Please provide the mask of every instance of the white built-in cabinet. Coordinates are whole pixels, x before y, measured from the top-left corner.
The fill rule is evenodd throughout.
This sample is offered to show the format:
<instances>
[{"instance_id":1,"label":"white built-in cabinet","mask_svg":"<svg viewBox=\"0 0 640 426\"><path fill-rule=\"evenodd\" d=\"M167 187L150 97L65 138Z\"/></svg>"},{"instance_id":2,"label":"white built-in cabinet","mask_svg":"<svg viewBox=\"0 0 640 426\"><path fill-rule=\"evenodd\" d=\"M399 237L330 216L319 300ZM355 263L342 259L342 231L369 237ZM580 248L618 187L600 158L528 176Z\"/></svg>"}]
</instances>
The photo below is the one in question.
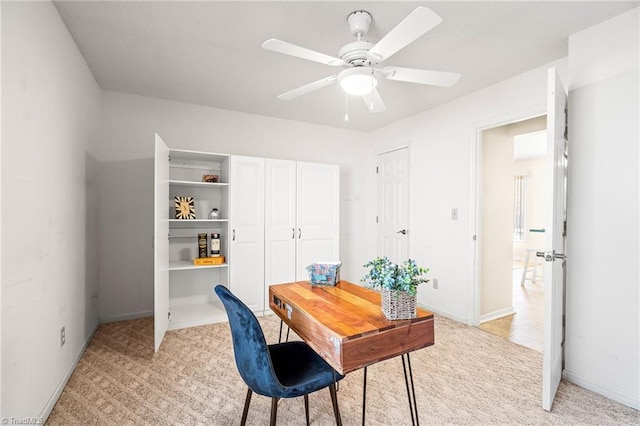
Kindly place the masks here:
<instances>
[{"instance_id":1,"label":"white built-in cabinet","mask_svg":"<svg viewBox=\"0 0 640 426\"><path fill-rule=\"evenodd\" d=\"M266 159L265 170L265 309L268 308L268 285L309 279L305 268L315 261L339 261L339 167L335 165L285 160Z\"/></svg>"},{"instance_id":2,"label":"white built-in cabinet","mask_svg":"<svg viewBox=\"0 0 640 426\"><path fill-rule=\"evenodd\" d=\"M316 261L339 261L339 167L332 165L171 149L156 135L155 149L154 248L154 308L155 348L157 352L167 330L196 326L227 320L226 312L214 291L215 284L225 285L258 315L268 310L268 285L308 279L305 267ZM226 257L223 265L194 266L193 259L198 257L198 237L199 233L219 233L221 237L221 254ZM193 197L197 219L175 219L174 196ZM201 182L204 174L219 175L218 183ZM208 214L214 206L220 213L220 219L208 219Z\"/></svg>"},{"instance_id":3,"label":"white built-in cabinet","mask_svg":"<svg viewBox=\"0 0 640 426\"><path fill-rule=\"evenodd\" d=\"M231 291L251 309L256 312L264 310L263 295L262 291L264 280L264 213L265 209L264 200L264 181L265 159L261 158L238 156L231 156L231 174L233 185L231 193L231 205L232 217L230 241L233 261L230 268L231 280Z\"/></svg>"}]
</instances>

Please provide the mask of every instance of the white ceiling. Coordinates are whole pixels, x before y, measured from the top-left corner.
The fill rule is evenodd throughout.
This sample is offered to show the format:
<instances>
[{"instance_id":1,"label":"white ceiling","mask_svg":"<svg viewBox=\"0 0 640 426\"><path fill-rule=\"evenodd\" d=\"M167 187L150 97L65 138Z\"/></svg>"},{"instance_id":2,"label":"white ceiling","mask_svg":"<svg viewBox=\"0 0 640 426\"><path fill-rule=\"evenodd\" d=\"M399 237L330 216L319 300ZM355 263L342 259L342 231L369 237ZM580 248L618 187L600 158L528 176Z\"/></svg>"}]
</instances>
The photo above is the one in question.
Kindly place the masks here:
<instances>
[{"instance_id":1,"label":"white ceiling","mask_svg":"<svg viewBox=\"0 0 640 426\"><path fill-rule=\"evenodd\" d=\"M160 2L156 1L56 1L55 4L101 88L231 110L363 131L370 131L536 67L566 56L569 35L638 6L638 0L622 2L608 1L529 2L515 1L490 2L480 1L458 2L305 1L301 2L187 1ZM388 111L370 114L361 100L354 97L349 103L349 122L344 122L345 96L336 84L290 101L277 100L276 95L336 73L336 68L264 50L260 45L267 39L276 38L334 56L343 45L355 40L349 31L346 18L353 10L367 10L374 18L366 39L375 43L420 4L429 7L444 19L442 23L382 64L396 66L460 72L463 78L452 88L432 87L386 80L377 87Z\"/></svg>"}]
</instances>

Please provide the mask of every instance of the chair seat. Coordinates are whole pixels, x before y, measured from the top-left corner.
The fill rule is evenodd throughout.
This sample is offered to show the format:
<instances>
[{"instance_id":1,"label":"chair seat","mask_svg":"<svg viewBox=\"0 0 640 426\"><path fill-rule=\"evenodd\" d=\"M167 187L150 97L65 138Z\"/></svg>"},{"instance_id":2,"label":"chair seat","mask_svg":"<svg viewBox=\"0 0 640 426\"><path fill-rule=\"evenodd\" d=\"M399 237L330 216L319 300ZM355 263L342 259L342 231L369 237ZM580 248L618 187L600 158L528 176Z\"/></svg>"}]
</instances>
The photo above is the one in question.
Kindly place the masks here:
<instances>
[{"instance_id":1,"label":"chair seat","mask_svg":"<svg viewBox=\"0 0 640 426\"><path fill-rule=\"evenodd\" d=\"M308 394L324 388L340 380L344 377L338 373L323 359L317 354L304 342L295 341L269 345L269 350L275 375L283 387L280 395L275 396L282 398L292 398Z\"/></svg>"}]
</instances>

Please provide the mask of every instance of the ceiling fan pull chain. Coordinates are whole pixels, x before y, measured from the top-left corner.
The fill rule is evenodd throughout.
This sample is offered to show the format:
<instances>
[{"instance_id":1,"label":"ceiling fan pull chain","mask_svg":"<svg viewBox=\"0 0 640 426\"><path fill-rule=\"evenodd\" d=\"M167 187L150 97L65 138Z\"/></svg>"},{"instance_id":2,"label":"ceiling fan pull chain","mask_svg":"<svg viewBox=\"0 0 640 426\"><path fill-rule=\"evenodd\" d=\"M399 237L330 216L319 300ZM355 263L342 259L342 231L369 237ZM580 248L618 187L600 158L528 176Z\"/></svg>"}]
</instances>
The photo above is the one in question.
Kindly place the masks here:
<instances>
[{"instance_id":1,"label":"ceiling fan pull chain","mask_svg":"<svg viewBox=\"0 0 640 426\"><path fill-rule=\"evenodd\" d=\"M371 82L371 90L370 95L371 93L370 111L373 111L374 105L374 97L373 90L375 89L374 82L374 71L375 70L371 69L371 77L372 75Z\"/></svg>"},{"instance_id":2,"label":"ceiling fan pull chain","mask_svg":"<svg viewBox=\"0 0 640 426\"><path fill-rule=\"evenodd\" d=\"M349 121L348 112L348 98L349 98L348 94L345 94L345 113L344 118L346 123L347 122Z\"/></svg>"}]
</instances>

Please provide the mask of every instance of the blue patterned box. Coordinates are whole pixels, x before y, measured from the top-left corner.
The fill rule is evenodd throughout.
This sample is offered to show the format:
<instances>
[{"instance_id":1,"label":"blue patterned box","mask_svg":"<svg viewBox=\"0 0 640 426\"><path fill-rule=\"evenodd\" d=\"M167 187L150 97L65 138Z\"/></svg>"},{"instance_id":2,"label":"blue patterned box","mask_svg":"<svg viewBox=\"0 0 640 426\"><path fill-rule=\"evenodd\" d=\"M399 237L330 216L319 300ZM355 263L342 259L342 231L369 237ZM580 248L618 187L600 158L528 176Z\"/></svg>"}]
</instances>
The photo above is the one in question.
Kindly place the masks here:
<instances>
[{"instance_id":1,"label":"blue patterned box","mask_svg":"<svg viewBox=\"0 0 640 426\"><path fill-rule=\"evenodd\" d=\"M309 275L309 280L312 285L325 286L335 286L340 280L340 272L341 262L316 262L306 268Z\"/></svg>"}]
</instances>

